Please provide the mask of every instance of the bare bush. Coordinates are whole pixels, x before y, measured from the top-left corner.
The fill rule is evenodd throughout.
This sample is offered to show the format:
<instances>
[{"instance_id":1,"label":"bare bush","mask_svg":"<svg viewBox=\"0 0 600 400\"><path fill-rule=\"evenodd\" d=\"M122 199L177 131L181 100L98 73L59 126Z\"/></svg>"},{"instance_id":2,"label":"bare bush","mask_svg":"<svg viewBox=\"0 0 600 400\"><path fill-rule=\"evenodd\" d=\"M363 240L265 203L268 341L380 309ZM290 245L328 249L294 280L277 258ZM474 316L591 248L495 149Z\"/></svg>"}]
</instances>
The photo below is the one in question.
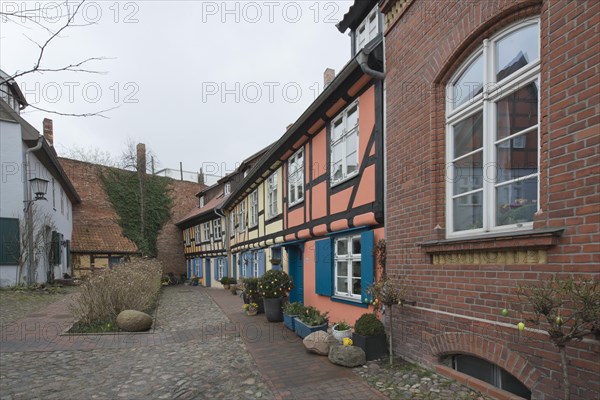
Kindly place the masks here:
<instances>
[{"instance_id":1,"label":"bare bush","mask_svg":"<svg viewBox=\"0 0 600 400\"><path fill-rule=\"evenodd\" d=\"M161 286L162 267L159 261L152 259L146 259L136 258L124 264L92 276L81 284L77 300L71 304L70 308L76 319L82 324L90 324L114 319L121 311L130 309L147 312L153 308L157 302Z\"/></svg>"}]
</instances>

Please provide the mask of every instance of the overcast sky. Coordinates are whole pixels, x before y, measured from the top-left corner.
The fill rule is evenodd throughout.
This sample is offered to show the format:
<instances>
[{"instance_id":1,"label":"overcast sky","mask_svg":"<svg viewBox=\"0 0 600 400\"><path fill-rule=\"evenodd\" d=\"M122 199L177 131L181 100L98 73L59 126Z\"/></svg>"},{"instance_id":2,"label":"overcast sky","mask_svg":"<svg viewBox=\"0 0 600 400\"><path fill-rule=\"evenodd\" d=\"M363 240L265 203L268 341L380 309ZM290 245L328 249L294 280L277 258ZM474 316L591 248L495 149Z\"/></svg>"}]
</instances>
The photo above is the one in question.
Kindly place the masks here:
<instances>
[{"instance_id":1,"label":"overcast sky","mask_svg":"<svg viewBox=\"0 0 600 400\"><path fill-rule=\"evenodd\" d=\"M322 90L322 77L324 69L332 66L338 73L350 57L350 39L347 33L341 34L335 26L351 6L352 1L130 1L87 1L74 21L82 26L69 28L45 50L42 66L53 68L74 63L90 57L107 57L111 59L89 64L89 68L107 72L103 75L64 72L27 75L17 80L30 103L40 107L67 113L93 112L119 106L106 114L110 119L65 117L27 109L22 115L40 131L42 118L54 119L55 145L60 155L75 147L96 148L117 155L121 153L128 138L145 143L159 158L161 167L178 168L181 161L185 170L197 171L200 167L220 173L279 138L287 125L294 122ZM0 27L0 68L10 75L31 68L39 55L39 49L26 36L42 44L49 34L29 20L19 24L2 19ZM54 31L66 21L55 22L58 15L67 16L66 7L57 8L55 3L42 3L42 9L29 15ZM2 12L35 7L35 3L2 1Z\"/></svg>"}]
</instances>

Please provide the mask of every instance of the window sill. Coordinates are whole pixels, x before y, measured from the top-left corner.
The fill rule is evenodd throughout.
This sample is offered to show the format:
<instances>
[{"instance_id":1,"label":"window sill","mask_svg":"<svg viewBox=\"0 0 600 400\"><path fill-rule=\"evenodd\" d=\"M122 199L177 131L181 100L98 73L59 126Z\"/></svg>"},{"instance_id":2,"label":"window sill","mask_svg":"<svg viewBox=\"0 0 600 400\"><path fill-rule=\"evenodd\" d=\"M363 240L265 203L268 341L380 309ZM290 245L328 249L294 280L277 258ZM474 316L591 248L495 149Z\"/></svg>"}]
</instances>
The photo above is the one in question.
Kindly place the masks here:
<instances>
[{"instance_id":1,"label":"window sill","mask_svg":"<svg viewBox=\"0 0 600 400\"><path fill-rule=\"evenodd\" d=\"M358 168L355 173L337 181L331 181L331 183L330 187L333 188L334 188L356 177L360 174L358 174Z\"/></svg>"},{"instance_id":2,"label":"window sill","mask_svg":"<svg viewBox=\"0 0 600 400\"><path fill-rule=\"evenodd\" d=\"M265 223L268 223L277 219L281 216L281 213L279 213L277 214L268 216L265 220Z\"/></svg>"},{"instance_id":3,"label":"window sill","mask_svg":"<svg viewBox=\"0 0 600 400\"><path fill-rule=\"evenodd\" d=\"M304 203L304 199L301 200L294 203L288 203L288 211L292 210L293 209L298 207Z\"/></svg>"},{"instance_id":4,"label":"window sill","mask_svg":"<svg viewBox=\"0 0 600 400\"><path fill-rule=\"evenodd\" d=\"M420 246L428 253L442 253L485 250L506 250L527 248L530 249L546 249L554 246L558 244L558 238L564 233L564 228L546 228L515 232L493 233L455 238L429 241L421 243Z\"/></svg>"},{"instance_id":5,"label":"window sill","mask_svg":"<svg viewBox=\"0 0 600 400\"><path fill-rule=\"evenodd\" d=\"M362 301L358 299L354 299L346 297L344 297L333 295L335 296L330 297L331 301L342 303L350 305L357 306L363 308L368 308L368 304L363 303Z\"/></svg>"}]
</instances>

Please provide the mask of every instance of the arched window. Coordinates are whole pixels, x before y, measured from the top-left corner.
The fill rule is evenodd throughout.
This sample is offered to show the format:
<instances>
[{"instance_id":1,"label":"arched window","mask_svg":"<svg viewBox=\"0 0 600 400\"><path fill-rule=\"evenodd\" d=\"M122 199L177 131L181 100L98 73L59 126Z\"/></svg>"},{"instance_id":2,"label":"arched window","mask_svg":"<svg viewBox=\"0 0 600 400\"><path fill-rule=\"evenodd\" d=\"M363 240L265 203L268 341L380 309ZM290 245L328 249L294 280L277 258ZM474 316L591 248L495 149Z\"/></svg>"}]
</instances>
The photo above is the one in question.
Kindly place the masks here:
<instances>
[{"instance_id":1,"label":"arched window","mask_svg":"<svg viewBox=\"0 0 600 400\"><path fill-rule=\"evenodd\" d=\"M531 391L525 386L515 377L500 367L492 363L480 358L468 355L458 354L451 357L453 369L488 383L503 390L510 392L526 399L531 399Z\"/></svg>"},{"instance_id":2,"label":"arched window","mask_svg":"<svg viewBox=\"0 0 600 400\"><path fill-rule=\"evenodd\" d=\"M539 31L539 20L534 19L522 22L484 41L479 49L464 63L447 86L446 117L447 204L446 211L449 236L526 228L531 228L534 214L538 209L539 143L539 72L540 68Z\"/></svg>"}]
</instances>

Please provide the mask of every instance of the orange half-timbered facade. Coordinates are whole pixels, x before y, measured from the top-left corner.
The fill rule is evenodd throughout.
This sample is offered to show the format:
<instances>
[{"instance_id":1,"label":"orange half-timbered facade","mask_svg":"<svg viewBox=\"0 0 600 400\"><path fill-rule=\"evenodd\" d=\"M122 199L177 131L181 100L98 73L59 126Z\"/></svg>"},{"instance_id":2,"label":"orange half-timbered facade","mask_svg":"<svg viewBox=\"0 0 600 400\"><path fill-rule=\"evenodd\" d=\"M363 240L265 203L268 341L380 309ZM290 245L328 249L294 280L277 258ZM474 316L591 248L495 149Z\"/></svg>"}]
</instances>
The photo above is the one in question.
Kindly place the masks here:
<instances>
[{"instance_id":1,"label":"orange half-timbered facade","mask_svg":"<svg viewBox=\"0 0 600 400\"><path fill-rule=\"evenodd\" d=\"M270 180L275 175L280 181L281 210L272 221L264 220L265 228L256 235L237 236L230 250L258 248L281 249L281 259L287 259L284 268L293 278L295 287L290 294L290 301L299 301L330 313L332 321L344 320L353 321L366 311L366 290L373 282L376 268L373 253L375 242L384 237L383 152L383 44L378 30L373 38L358 48L353 40L354 56L306 111L264 155L242 183L223 204L224 212L237 218L247 215L253 195L258 189L263 211L268 203L266 196ZM364 19L372 18L372 10L366 10L362 15L354 16L356 22L350 29L357 29ZM277 225L278 229L266 230L268 223ZM378 22L380 17L375 8L375 17Z\"/></svg>"}]
</instances>

